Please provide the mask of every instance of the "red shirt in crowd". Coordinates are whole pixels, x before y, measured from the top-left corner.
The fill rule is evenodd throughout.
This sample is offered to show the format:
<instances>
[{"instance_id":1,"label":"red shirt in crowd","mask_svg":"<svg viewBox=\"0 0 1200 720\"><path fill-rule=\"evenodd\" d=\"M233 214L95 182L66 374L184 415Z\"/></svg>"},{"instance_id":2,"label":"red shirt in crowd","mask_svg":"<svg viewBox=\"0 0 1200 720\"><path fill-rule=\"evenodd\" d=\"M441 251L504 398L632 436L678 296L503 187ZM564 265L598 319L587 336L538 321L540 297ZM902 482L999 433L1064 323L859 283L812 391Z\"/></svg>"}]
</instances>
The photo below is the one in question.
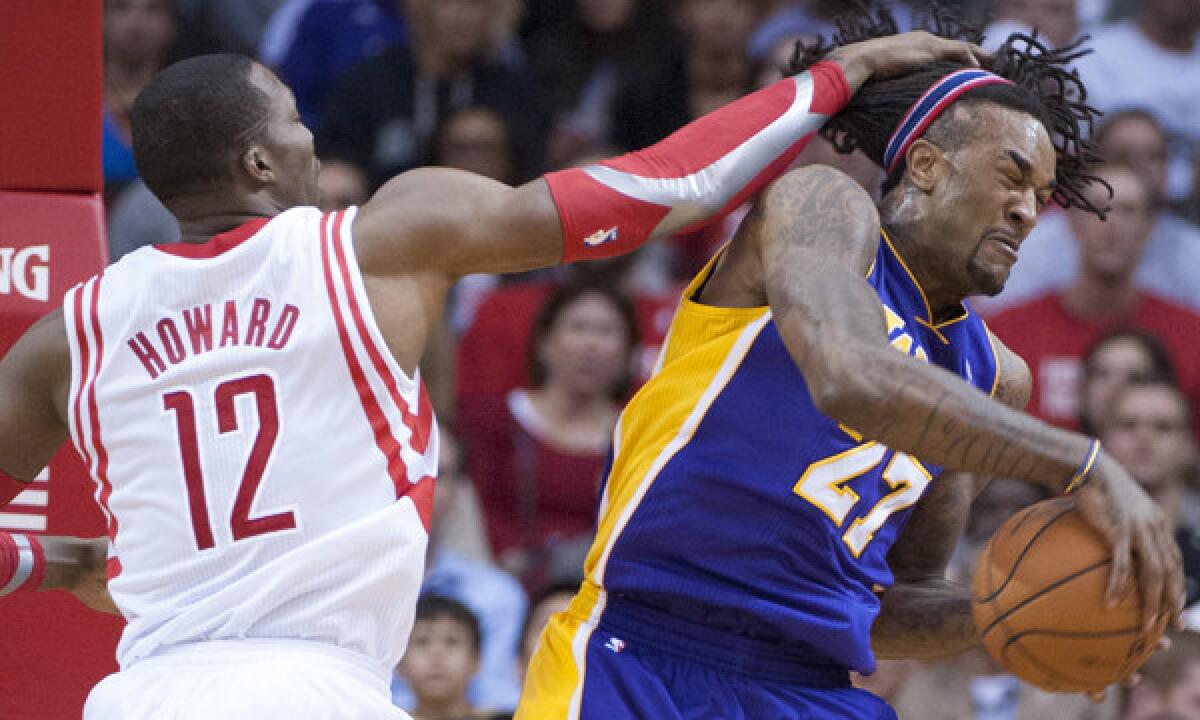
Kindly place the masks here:
<instances>
[{"instance_id":1,"label":"red shirt in crowd","mask_svg":"<svg viewBox=\"0 0 1200 720\"><path fill-rule=\"evenodd\" d=\"M591 533L595 520L599 481L607 456L604 450L571 452L556 448L543 440L542 420L533 409L525 390L515 390L505 398L475 401L464 405L458 419L458 429L469 444L468 466L479 495L493 552L499 558L508 550L519 548L541 549L558 540L577 539Z\"/></svg>"},{"instance_id":2,"label":"red shirt in crowd","mask_svg":"<svg viewBox=\"0 0 1200 720\"><path fill-rule=\"evenodd\" d=\"M1056 291L1003 311L987 321L995 335L1028 363L1033 376L1033 389L1028 408L1029 413L1055 425L1071 429L1077 428L1078 385L1082 375L1082 357L1096 339L1106 331L1124 327L1134 327L1154 333L1162 339L1174 362L1179 385L1192 402L1194 414L1200 411L1200 314L1148 293L1140 293L1134 310L1128 314L1081 317L1071 314Z\"/></svg>"}]
</instances>

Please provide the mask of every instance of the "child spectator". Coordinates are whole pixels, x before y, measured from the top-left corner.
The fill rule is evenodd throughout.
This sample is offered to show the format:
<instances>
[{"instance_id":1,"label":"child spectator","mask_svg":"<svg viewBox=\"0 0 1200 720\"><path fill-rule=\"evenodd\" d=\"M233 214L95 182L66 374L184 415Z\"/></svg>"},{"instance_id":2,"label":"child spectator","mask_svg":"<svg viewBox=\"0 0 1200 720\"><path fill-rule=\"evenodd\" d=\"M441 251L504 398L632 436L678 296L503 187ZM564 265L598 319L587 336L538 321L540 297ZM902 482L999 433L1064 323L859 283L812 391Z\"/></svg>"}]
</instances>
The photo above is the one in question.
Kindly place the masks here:
<instances>
[{"instance_id":1,"label":"child spectator","mask_svg":"<svg viewBox=\"0 0 1200 720\"><path fill-rule=\"evenodd\" d=\"M476 553L487 546L470 481L463 472L464 453L455 437L443 427L439 435L439 469L432 514L423 593L448 598L461 603L471 612L478 624L480 640L477 675L468 683L467 696L474 706L509 710L514 709L521 689L514 666L520 635L520 623L526 609L526 597L518 581ZM415 706L413 691L397 678L392 687L393 702L403 707Z\"/></svg>"},{"instance_id":2,"label":"child spectator","mask_svg":"<svg viewBox=\"0 0 1200 720\"><path fill-rule=\"evenodd\" d=\"M444 596L425 594L418 600L414 625L406 653L398 668L412 688L417 701L412 713L415 720L483 720L497 717L492 713L474 708L467 698L467 685L479 668L481 638L478 620L463 604Z\"/></svg>"}]
</instances>

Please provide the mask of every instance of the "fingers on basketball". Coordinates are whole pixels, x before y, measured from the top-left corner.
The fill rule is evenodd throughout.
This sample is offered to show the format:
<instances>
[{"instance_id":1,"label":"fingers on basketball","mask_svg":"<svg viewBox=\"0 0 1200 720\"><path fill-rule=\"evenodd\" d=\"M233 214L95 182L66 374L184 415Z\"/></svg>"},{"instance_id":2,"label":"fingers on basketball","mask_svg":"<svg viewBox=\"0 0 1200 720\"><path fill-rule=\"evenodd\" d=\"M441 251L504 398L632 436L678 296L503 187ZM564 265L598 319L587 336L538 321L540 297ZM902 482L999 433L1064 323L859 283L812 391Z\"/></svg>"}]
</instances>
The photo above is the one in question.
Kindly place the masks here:
<instances>
[{"instance_id":1,"label":"fingers on basketball","mask_svg":"<svg viewBox=\"0 0 1200 720\"><path fill-rule=\"evenodd\" d=\"M1169 620L1164 616L1147 629L1141 617L1141 593L1130 593L1111 608L1105 600L1113 554L1104 539L1076 512L1071 498L1059 498L1038 503L1015 515L998 530L980 556L973 582L973 614L985 648L999 664L1028 683L1051 692L1096 692L1129 677L1157 647Z\"/></svg>"}]
</instances>

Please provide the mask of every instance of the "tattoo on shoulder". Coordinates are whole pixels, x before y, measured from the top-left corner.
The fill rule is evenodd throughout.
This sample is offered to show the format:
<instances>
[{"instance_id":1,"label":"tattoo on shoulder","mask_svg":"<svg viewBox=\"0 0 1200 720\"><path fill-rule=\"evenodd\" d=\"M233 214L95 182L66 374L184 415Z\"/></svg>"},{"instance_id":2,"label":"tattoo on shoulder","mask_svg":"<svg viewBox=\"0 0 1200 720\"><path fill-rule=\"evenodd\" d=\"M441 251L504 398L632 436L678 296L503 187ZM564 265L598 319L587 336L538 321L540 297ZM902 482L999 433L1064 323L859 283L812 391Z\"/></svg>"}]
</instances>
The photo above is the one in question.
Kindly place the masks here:
<instances>
[{"instance_id":1,"label":"tattoo on shoulder","mask_svg":"<svg viewBox=\"0 0 1200 720\"><path fill-rule=\"evenodd\" d=\"M834 245L838 238L872 236L878 229L878 215L873 203L861 186L840 172L824 166L810 166L785 175L771 186L760 201L761 219L771 225L769 229L787 241L784 246L795 244L813 246Z\"/></svg>"}]
</instances>

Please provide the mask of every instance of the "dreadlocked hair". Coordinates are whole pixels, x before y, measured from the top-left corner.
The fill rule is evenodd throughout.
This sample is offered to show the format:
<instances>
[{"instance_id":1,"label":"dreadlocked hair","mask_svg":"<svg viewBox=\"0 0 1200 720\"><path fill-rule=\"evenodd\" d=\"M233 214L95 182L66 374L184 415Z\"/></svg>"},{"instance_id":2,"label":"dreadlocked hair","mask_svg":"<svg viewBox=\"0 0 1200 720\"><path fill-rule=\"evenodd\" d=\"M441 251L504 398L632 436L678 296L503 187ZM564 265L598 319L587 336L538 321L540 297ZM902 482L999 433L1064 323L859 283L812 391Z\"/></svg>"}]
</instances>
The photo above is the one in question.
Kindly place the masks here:
<instances>
[{"instance_id":1,"label":"dreadlocked hair","mask_svg":"<svg viewBox=\"0 0 1200 720\"><path fill-rule=\"evenodd\" d=\"M1055 200L1063 208L1078 207L1103 218L1107 209L1090 201L1083 191L1092 184L1101 184L1112 194L1106 181L1088 173L1090 164L1100 159L1090 138L1098 111L1086 103L1086 89L1070 63L1092 51L1083 47L1086 35L1069 45L1052 50L1034 34L1013 33L995 53L987 70L1013 83L982 86L968 91L955 103L968 106L985 100L1026 113L1043 123L1055 147L1057 158ZM860 149L876 164L884 168L883 156L889 139L910 108L935 82L964 66L950 62L936 62L903 76L868 80L844 109L828 121L820 132L840 154ZM874 7L866 1L858 0L854 11L837 19L837 30L830 41L819 35L814 42L798 41L787 74L801 73L840 46L899 33L895 18L886 6ZM954 10L936 1L930 9L926 30L938 36L980 44L984 33L964 21ZM944 122L947 112L924 134L931 142L953 148L970 139L972 124ZM903 177L904 161L885 179L882 190L885 196Z\"/></svg>"}]
</instances>

